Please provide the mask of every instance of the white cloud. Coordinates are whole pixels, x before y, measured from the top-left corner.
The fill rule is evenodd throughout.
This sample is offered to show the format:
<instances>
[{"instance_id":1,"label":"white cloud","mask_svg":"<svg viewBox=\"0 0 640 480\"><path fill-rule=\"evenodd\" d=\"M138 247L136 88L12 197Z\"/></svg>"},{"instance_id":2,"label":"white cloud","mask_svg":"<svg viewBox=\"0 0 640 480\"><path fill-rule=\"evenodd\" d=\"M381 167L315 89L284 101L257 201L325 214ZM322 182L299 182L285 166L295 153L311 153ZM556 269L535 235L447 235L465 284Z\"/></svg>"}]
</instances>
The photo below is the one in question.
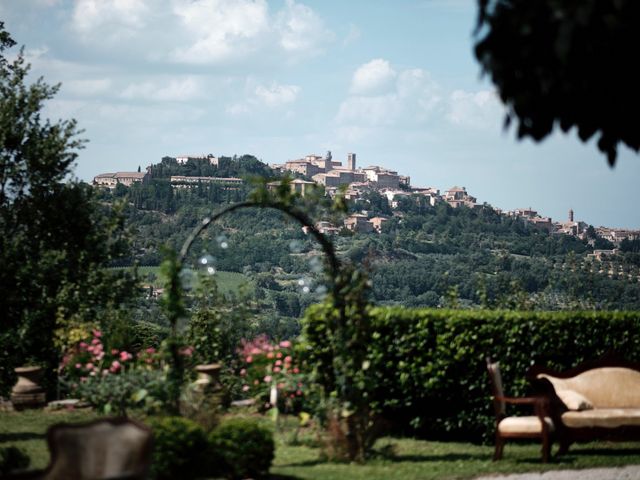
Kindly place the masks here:
<instances>
[{"instance_id":1,"label":"white cloud","mask_svg":"<svg viewBox=\"0 0 640 480\"><path fill-rule=\"evenodd\" d=\"M388 61L381 59L374 59L358 68L354 73L351 84L351 93L361 95L368 95L387 92L391 86L396 76L396 72L391 67Z\"/></svg>"},{"instance_id":2,"label":"white cloud","mask_svg":"<svg viewBox=\"0 0 640 480\"><path fill-rule=\"evenodd\" d=\"M257 108L267 108L272 109L277 108L294 103L297 99L301 89L298 85L283 85L273 82L269 86L258 85L249 92L251 92L245 101L234 104L227 107L226 111L232 115L241 115L253 111ZM286 114L292 115L291 111ZM249 80L249 84L253 83Z\"/></svg>"},{"instance_id":3,"label":"white cloud","mask_svg":"<svg viewBox=\"0 0 640 480\"><path fill-rule=\"evenodd\" d=\"M285 8L277 15L276 27L280 38L280 45L285 51L293 53L316 53L320 51L324 43L333 40L334 36L333 32L325 28L323 20L309 7L302 4L296 3L292 0L287 0Z\"/></svg>"},{"instance_id":4,"label":"white cloud","mask_svg":"<svg viewBox=\"0 0 640 480\"><path fill-rule=\"evenodd\" d=\"M268 33L269 29L268 4L263 0L174 0L173 13L178 16L186 32L195 38L189 47L176 49L171 57L179 62L201 64L221 61L236 56L241 56L260 47L260 39Z\"/></svg>"},{"instance_id":5,"label":"white cloud","mask_svg":"<svg viewBox=\"0 0 640 480\"><path fill-rule=\"evenodd\" d=\"M267 87L261 85L256 87L255 94L256 99L268 107L274 107L295 102L300 91L300 87L295 85L280 85L273 83Z\"/></svg>"},{"instance_id":6,"label":"white cloud","mask_svg":"<svg viewBox=\"0 0 640 480\"><path fill-rule=\"evenodd\" d=\"M178 79L172 79L166 84L155 82L146 82L130 85L122 92L121 97L128 99L135 100L168 101L189 101L199 98L203 95L204 91L201 81L194 77L185 77Z\"/></svg>"},{"instance_id":7,"label":"white cloud","mask_svg":"<svg viewBox=\"0 0 640 480\"><path fill-rule=\"evenodd\" d=\"M458 90L448 92L424 70L417 68L403 70L396 72L386 60L376 59L357 68L353 76L349 96L340 104L336 118L338 137L360 142L364 137L378 136L383 135L385 130L395 129L404 133L422 130L429 124L437 128L445 122L459 128L475 130L493 128L500 123L505 111L495 92L491 90L484 90L473 92Z\"/></svg>"},{"instance_id":8,"label":"white cloud","mask_svg":"<svg viewBox=\"0 0 640 480\"><path fill-rule=\"evenodd\" d=\"M104 78L102 79L94 79L72 80L64 83L63 87L65 92L69 93L75 96L91 96L101 94L107 92L111 86L111 80Z\"/></svg>"},{"instance_id":9,"label":"white cloud","mask_svg":"<svg viewBox=\"0 0 640 480\"><path fill-rule=\"evenodd\" d=\"M196 64L207 64L238 60L257 53L269 56L287 55L294 57L319 53L326 43L333 40L334 34L326 28L322 19L314 10L293 0L288 0L280 11L271 14L268 3L264 0L173 0L173 12L178 18L184 34L187 38L186 45L173 50L170 56L174 61Z\"/></svg>"},{"instance_id":10,"label":"white cloud","mask_svg":"<svg viewBox=\"0 0 640 480\"><path fill-rule=\"evenodd\" d=\"M434 111L439 109L442 102L440 88L431 78L428 72L421 69L409 69L396 73L387 60L377 59L360 66L354 73L350 90L351 94L341 104L335 119L342 131L353 137L354 133L361 137L367 129L400 126L409 126L424 122L434 115Z\"/></svg>"},{"instance_id":11,"label":"white cloud","mask_svg":"<svg viewBox=\"0 0 640 480\"><path fill-rule=\"evenodd\" d=\"M360 38L362 33L358 26L354 24L350 24L349 26L349 30L347 34L343 40L343 46L346 46L351 44L355 42Z\"/></svg>"},{"instance_id":12,"label":"white cloud","mask_svg":"<svg viewBox=\"0 0 640 480\"><path fill-rule=\"evenodd\" d=\"M239 104L234 104L227 107L226 109L227 113L232 114L230 115L237 116L242 115L247 113L250 111L249 106L245 103L237 103Z\"/></svg>"},{"instance_id":13,"label":"white cloud","mask_svg":"<svg viewBox=\"0 0 640 480\"><path fill-rule=\"evenodd\" d=\"M354 96L347 99L340 105L336 120L341 124L375 126L390 125L394 123L400 113L402 106L397 95L392 94L383 96L365 97Z\"/></svg>"},{"instance_id":14,"label":"white cloud","mask_svg":"<svg viewBox=\"0 0 640 480\"><path fill-rule=\"evenodd\" d=\"M44 46L39 48L34 48L25 50L24 57L27 63L32 64L37 62L44 57L45 57L49 50L48 46ZM14 53L15 57L9 57L9 60L12 61L18 55Z\"/></svg>"},{"instance_id":15,"label":"white cloud","mask_svg":"<svg viewBox=\"0 0 640 480\"><path fill-rule=\"evenodd\" d=\"M461 90L457 90L451 93L449 100L449 109L446 116L448 121L453 124L459 126L475 128L493 128L500 123L505 111L496 93L491 90L484 90L476 92L469 92Z\"/></svg>"},{"instance_id":16,"label":"white cloud","mask_svg":"<svg viewBox=\"0 0 640 480\"><path fill-rule=\"evenodd\" d=\"M74 9L72 17L72 27L83 36L110 41L121 40L125 37L129 37L136 31L143 27L149 12L149 8L144 0L77 0Z\"/></svg>"}]
</instances>

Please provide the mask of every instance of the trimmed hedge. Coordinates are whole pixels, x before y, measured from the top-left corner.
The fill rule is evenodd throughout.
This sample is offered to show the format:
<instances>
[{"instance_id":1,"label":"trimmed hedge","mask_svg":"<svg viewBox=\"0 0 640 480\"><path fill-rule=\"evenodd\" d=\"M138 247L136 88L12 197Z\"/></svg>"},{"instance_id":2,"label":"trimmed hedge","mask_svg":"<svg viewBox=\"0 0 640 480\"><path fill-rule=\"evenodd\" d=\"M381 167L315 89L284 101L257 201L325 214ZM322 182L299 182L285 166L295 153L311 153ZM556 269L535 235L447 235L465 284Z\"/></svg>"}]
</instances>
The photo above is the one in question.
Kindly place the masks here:
<instances>
[{"instance_id":1,"label":"trimmed hedge","mask_svg":"<svg viewBox=\"0 0 640 480\"><path fill-rule=\"evenodd\" d=\"M154 478L161 480L166 480L179 478L184 479L191 479L200 477L207 471L207 454L208 444L205 432L199 425L192 421L181 417L161 417L152 419L148 422L154 433L154 446L151 472Z\"/></svg>"},{"instance_id":2,"label":"trimmed hedge","mask_svg":"<svg viewBox=\"0 0 640 480\"><path fill-rule=\"evenodd\" d=\"M211 452L210 457L218 462L217 467L226 478L234 479L255 478L263 478L267 476L275 454L275 445L273 437L273 432L257 419L251 418L236 417L227 419L209 435L209 441Z\"/></svg>"},{"instance_id":3,"label":"trimmed hedge","mask_svg":"<svg viewBox=\"0 0 640 480\"><path fill-rule=\"evenodd\" d=\"M370 310L371 327L368 357L372 373L367 390L372 405L378 408L402 430L413 430L428 437L478 440L492 435L494 418L485 359L488 355L501 363L506 395L519 396L531 393L524 374L532 364L536 363L563 370L586 360L592 360L613 351L628 360L640 362L640 312L524 312L504 311L409 309L398 307L377 307ZM326 339L328 306L324 304L309 307L304 321L308 363L322 371L330 360Z\"/></svg>"}]
</instances>

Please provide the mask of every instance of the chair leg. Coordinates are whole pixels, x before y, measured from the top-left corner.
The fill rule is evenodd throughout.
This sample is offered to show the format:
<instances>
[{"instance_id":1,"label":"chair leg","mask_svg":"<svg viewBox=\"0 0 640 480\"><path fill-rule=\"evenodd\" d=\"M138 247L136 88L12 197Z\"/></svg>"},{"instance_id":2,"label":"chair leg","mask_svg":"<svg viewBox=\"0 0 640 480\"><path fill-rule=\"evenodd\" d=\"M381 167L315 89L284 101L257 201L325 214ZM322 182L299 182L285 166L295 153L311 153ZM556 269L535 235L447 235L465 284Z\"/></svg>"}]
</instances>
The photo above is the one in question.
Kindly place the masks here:
<instances>
[{"instance_id":1,"label":"chair leg","mask_svg":"<svg viewBox=\"0 0 640 480\"><path fill-rule=\"evenodd\" d=\"M557 453L558 456L563 455L567 453L572 442L569 442L571 441L565 439L561 439L559 443L560 443L559 449Z\"/></svg>"},{"instance_id":2,"label":"chair leg","mask_svg":"<svg viewBox=\"0 0 640 480\"><path fill-rule=\"evenodd\" d=\"M542 459L543 463L547 463L549 462L551 446L551 442L548 436L549 435L543 435L542 438Z\"/></svg>"},{"instance_id":3,"label":"chair leg","mask_svg":"<svg viewBox=\"0 0 640 480\"><path fill-rule=\"evenodd\" d=\"M502 459L504 446L505 442L505 439L498 435L496 437L496 443L493 460L496 461Z\"/></svg>"}]
</instances>

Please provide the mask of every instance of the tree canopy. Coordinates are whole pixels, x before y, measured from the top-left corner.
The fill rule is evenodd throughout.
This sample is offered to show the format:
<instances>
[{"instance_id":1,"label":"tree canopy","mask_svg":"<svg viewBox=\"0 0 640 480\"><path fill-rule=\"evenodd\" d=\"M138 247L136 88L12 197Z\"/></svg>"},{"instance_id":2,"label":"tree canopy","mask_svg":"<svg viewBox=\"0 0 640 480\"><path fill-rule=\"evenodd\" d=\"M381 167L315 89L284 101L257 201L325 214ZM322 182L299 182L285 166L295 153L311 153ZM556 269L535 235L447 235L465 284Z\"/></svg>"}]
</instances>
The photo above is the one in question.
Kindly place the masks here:
<instances>
[{"instance_id":1,"label":"tree canopy","mask_svg":"<svg viewBox=\"0 0 640 480\"><path fill-rule=\"evenodd\" d=\"M605 154L611 167L616 163L618 143L622 142L637 152L640 148L640 130L633 116L640 110L640 74L636 64L637 50L640 43L640 2L634 0L479 0L479 15L475 53L484 73L489 74L508 110L505 127L516 118L518 138L529 137L539 142L559 126L565 133L575 126L581 140L586 141L599 132L598 147Z\"/></svg>"},{"instance_id":2,"label":"tree canopy","mask_svg":"<svg viewBox=\"0 0 640 480\"><path fill-rule=\"evenodd\" d=\"M14 367L29 361L47 367L49 379L53 377L58 361L54 340L54 331L73 319L87 318L98 322L100 309L107 305L116 306L133 291L130 280L121 275L117 278L101 269L124 250L125 241L123 224L116 209L99 205L94 199L93 189L88 185L69 179L73 163L83 142L78 137L76 122L72 120L49 121L42 118L43 103L53 98L59 86L49 86L42 78L28 84L29 65L25 61L21 50L13 60L5 58L5 51L16 45L0 21L0 266L0 310L2 314L0 329L0 395L10 386Z\"/></svg>"}]
</instances>

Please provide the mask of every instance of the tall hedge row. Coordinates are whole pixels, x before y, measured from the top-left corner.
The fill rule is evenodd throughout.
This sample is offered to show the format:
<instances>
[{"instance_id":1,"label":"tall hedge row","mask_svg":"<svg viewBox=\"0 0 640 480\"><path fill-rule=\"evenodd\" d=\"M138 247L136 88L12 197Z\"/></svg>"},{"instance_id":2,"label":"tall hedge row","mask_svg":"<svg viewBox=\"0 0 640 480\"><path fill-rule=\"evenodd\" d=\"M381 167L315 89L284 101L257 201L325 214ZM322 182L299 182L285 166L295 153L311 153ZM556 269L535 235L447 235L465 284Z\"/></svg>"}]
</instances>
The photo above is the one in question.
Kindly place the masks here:
<instances>
[{"instance_id":1,"label":"tall hedge row","mask_svg":"<svg viewBox=\"0 0 640 480\"><path fill-rule=\"evenodd\" d=\"M605 354L615 352L626 359L640 362L640 312L521 312L507 311L408 309L397 307L378 307L371 310L371 326L369 348L369 395L371 404L380 408L397 427L406 430L411 428L428 437L476 439L487 438L493 427L494 420L485 359L488 355L501 363L506 395L519 396L531 393L525 375L531 364L537 363L564 370L586 360L596 359ZM326 323L331 317L325 304L309 308L305 317L305 333L310 363L321 370L329 361L326 339Z\"/></svg>"}]
</instances>

